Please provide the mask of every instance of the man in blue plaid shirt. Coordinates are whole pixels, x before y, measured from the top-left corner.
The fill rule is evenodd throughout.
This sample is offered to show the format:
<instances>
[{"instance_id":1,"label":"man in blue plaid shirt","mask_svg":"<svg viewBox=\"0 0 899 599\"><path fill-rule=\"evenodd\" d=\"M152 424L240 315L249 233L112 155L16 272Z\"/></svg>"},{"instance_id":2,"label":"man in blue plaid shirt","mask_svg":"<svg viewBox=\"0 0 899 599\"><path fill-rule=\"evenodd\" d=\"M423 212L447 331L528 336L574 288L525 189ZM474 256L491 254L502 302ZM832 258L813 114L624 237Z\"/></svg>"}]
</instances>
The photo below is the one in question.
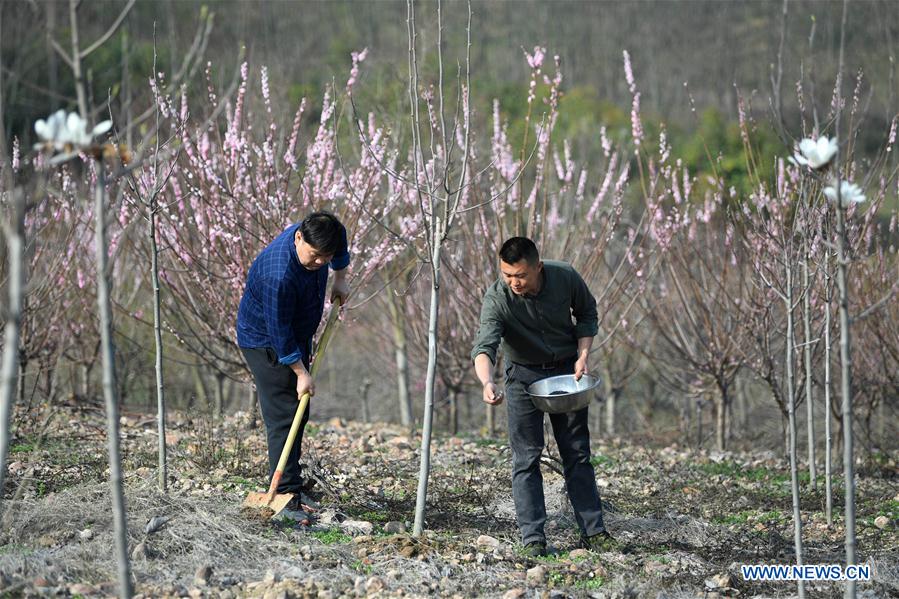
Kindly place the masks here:
<instances>
[{"instance_id":1,"label":"man in blue plaid shirt","mask_svg":"<svg viewBox=\"0 0 899 599\"><path fill-rule=\"evenodd\" d=\"M311 344L323 314L329 266L336 272L331 298L344 301L350 292L345 273L350 260L345 228L335 216L324 211L308 215L301 223L289 227L262 251L251 266L237 315L237 342L255 379L263 419L266 427L271 477L277 465L297 409L297 402L306 391L314 396L315 386L309 371ZM303 432L309 416L308 408L305 413L277 492L298 494L309 488L302 478L299 465Z\"/></svg>"}]
</instances>

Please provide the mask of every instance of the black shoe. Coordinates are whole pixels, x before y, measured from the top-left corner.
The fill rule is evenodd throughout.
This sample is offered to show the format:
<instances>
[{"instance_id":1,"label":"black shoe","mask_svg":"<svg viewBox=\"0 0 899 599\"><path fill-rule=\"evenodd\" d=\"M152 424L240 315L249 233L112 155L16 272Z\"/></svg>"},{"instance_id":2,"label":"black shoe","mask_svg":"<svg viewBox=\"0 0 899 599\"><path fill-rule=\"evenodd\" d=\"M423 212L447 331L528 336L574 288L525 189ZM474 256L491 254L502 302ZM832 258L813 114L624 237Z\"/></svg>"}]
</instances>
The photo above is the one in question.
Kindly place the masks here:
<instances>
[{"instance_id":1,"label":"black shoe","mask_svg":"<svg viewBox=\"0 0 899 599\"><path fill-rule=\"evenodd\" d=\"M541 541L533 541L528 543L523 547L522 554L527 557L533 558L540 557L545 557L547 554L547 546L545 542Z\"/></svg>"},{"instance_id":2,"label":"black shoe","mask_svg":"<svg viewBox=\"0 0 899 599\"><path fill-rule=\"evenodd\" d=\"M621 544L616 540L606 531L601 532L585 538L583 541L585 548L596 553L608 552L621 550Z\"/></svg>"}]
</instances>

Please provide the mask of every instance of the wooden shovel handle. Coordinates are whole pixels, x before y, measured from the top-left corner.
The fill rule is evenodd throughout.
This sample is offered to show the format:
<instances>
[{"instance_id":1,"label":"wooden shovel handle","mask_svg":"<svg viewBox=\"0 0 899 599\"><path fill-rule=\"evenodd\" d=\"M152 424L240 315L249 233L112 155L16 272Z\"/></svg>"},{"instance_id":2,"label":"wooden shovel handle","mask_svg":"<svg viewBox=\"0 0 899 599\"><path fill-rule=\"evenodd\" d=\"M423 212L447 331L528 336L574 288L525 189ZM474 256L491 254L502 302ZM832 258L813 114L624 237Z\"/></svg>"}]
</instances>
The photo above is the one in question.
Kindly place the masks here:
<instances>
[{"instance_id":1,"label":"wooden shovel handle","mask_svg":"<svg viewBox=\"0 0 899 599\"><path fill-rule=\"evenodd\" d=\"M287 462L288 457L293 446L304 415L307 409L310 398L310 394L306 391L301 398L286 441L282 450L279 461L271 482L268 494L271 498L275 494ZM311 373L313 377L317 372L320 362L338 315L340 306L339 298L332 308L321 337L316 353L316 359L313 364Z\"/></svg>"}]
</instances>

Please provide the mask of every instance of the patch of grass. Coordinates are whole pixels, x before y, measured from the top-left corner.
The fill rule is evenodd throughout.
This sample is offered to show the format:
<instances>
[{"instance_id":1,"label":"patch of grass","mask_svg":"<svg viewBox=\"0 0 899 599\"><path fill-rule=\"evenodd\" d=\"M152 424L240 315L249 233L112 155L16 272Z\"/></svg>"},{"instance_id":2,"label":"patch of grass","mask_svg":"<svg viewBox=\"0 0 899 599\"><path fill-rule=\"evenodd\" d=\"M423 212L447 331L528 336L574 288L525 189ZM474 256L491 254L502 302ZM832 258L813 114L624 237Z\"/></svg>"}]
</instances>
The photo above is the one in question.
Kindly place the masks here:
<instances>
[{"instance_id":1,"label":"patch of grass","mask_svg":"<svg viewBox=\"0 0 899 599\"><path fill-rule=\"evenodd\" d=\"M480 437L473 440L477 447L494 447L501 446L502 442L497 439Z\"/></svg>"},{"instance_id":2,"label":"patch of grass","mask_svg":"<svg viewBox=\"0 0 899 599\"><path fill-rule=\"evenodd\" d=\"M720 462L712 462L704 464L700 464L696 467L701 471L710 475L720 475L732 478L760 481L764 480L772 475L771 471L764 467L752 468L744 468L738 464L732 461L724 461Z\"/></svg>"},{"instance_id":3,"label":"patch of grass","mask_svg":"<svg viewBox=\"0 0 899 599\"><path fill-rule=\"evenodd\" d=\"M11 544L0 545L0 555L13 555L13 554L25 557L34 553L34 551L26 546L10 543Z\"/></svg>"},{"instance_id":4,"label":"patch of grass","mask_svg":"<svg viewBox=\"0 0 899 599\"><path fill-rule=\"evenodd\" d=\"M311 531L309 534L317 539L324 544L329 545L341 543L347 543L353 538L345 534L335 527L324 531Z\"/></svg>"},{"instance_id":5,"label":"patch of grass","mask_svg":"<svg viewBox=\"0 0 899 599\"><path fill-rule=\"evenodd\" d=\"M561 572L556 571L552 571L547 574L547 579L549 586L554 587L560 586L564 585L565 581L565 575Z\"/></svg>"},{"instance_id":6,"label":"patch of grass","mask_svg":"<svg viewBox=\"0 0 899 599\"><path fill-rule=\"evenodd\" d=\"M29 453L35 450L36 446L34 443L26 442L14 444L10 448L10 454Z\"/></svg>"},{"instance_id":7,"label":"patch of grass","mask_svg":"<svg viewBox=\"0 0 899 599\"><path fill-rule=\"evenodd\" d=\"M590 459L590 463L594 466L613 466L616 462L611 458L601 454L593 454Z\"/></svg>"},{"instance_id":8,"label":"patch of grass","mask_svg":"<svg viewBox=\"0 0 899 599\"><path fill-rule=\"evenodd\" d=\"M360 560L355 560L351 565L352 569L360 573L367 575L371 575L373 571L373 565L364 563Z\"/></svg>"},{"instance_id":9,"label":"patch of grass","mask_svg":"<svg viewBox=\"0 0 899 599\"><path fill-rule=\"evenodd\" d=\"M349 509L348 512L355 519L371 522L388 522L388 515L381 512L371 511L366 511Z\"/></svg>"},{"instance_id":10,"label":"patch of grass","mask_svg":"<svg viewBox=\"0 0 899 599\"><path fill-rule=\"evenodd\" d=\"M736 513L716 516L711 519L715 523L728 525L735 524L741 524L746 523L754 512L753 510L747 510Z\"/></svg>"},{"instance_id":11,"label":"patch of grass","mask_svg":"<svg viewBox=\"0 0 899 599\"><path fill-rule=\"evenodd\" d=\"M574 587L580 590L590 591L595 590L602 588L606 581L601 577L596 577L583 579L577 581L574 585Z\"/></svg>"},{"instance_id":12,"label":"patch of grass","mask_svg":"<svg viewBox=\"0 0 899 599\"><path fill-rule=\"evenodd\" d=\"M304 436L311 437L309 438L316 436L320 431L320 427L316 425L312 424L308 424L304 430Z\"/></svg>"}]
</instances>

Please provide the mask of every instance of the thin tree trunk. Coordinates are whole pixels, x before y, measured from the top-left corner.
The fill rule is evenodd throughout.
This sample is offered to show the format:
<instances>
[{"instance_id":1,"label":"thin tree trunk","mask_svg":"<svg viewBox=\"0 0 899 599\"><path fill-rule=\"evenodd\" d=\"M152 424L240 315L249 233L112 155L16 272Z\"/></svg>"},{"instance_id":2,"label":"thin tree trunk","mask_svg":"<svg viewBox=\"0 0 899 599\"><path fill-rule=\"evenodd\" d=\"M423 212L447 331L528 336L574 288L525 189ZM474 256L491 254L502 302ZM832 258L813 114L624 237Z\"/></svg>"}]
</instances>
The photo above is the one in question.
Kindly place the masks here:
<instances>
[{"instance_id":1,"label":"thin tree trunk","mask_svg":"<svg viewBox=\"0 0 899 599\"><path fill-rule=\"evenodd\" d=\"M156 203L154 198L148 212L149 231L151 262L151 280L153 291L154 333L155 351L155 368L157 411L158 456L158 485L160 490L165 493L167 489L166 420L166 409L164 389L163 366L163 350L161 324L161 306L158 255L158 250L155 236L156 230Z\"/></svg>"},{"instance_id":2,"label":"thin tree trunk","mask_svg":"<svg viewBox=\"0 0 899 599\"><path fill-rule=\"evenodd\" d=\"M413 536L420 537L423 531L425 506L430 466L430 448L436 372L438 332L440 269L440 256L442 233L439 217L434 228L433 243L431 299L429 315L428 344L428 356L424 411L422 426L421 461L418 485L417 489Z\"/></svg>"},{"instance_id":3,"label":"thin tree trunk","mask_svg":"<svg viewBox=\"0 0 899 599\"><path fill-rule=\"evenodd\" d=\"M459 410L458 403L459 391L455 389L450 390L449 401L450 403L449 408L450 431L453 436L457 435L459 430Z\"/></svg>"},{"instance_id":4,"label":"thin tree trunk","mask_svg":"<svg viewBox=\"0 0 899 599\"><path fill-rule=\"evenodd\" d=\"M606 402L605 407L605 432L606 436L611 437L615 435L616 424L615 419L616 397L616 393L609 370L606 366L602 365L602 376L605 398Z\"/></svg>"},{"instance_id":5,"label":"thin tree trunk","mask_svg":"<svg viewBox=\"0 0 899 599\"><path fill-rule=\"evenodd\" d=\"M824 257L825 295L824 358L824 389L825 423L825 475L826 517L828 528L833 527L833 499L832 476L832 452L831 409L831 304L832 299L831 295L829 265L830 250L826 250Z\"/></svg>"},{"instance_id":6,"label":"thin tree trunk","mask_svg":"<svg viewBox=\"0 0 899 599\"><path fill-rule=\"evenodd\" d=\"M697 434L696 445L697 449L701 449L702 445L703 434L702 425L702 400L700 399L696 401L696 412L697 430Z\"/></svg>"},{"instance_id":7,"label":"thin tree trunk","mask_svg":"<svg viewBox=\"0 0 899 599\"><path fill-rule=\"evenodd\" d=\"M249 385L249 392L247 395L247 429L252 430L257 429L257 391L254 383L250 380Z\"/></svg>"},{"instance_id":8,"label":"thin tree trunk","mask_svg":"<svg viewBox=\"0 0 899 599\"><path fill-rule=\"evenodd\" d=\"M393 333L395 356L395 361L397 372L397 389L401 424L405 427L411 427L413 422L411 400L408 388L408 371L407 346L404 316L397 303L401 300L394 295L393 291L388 289L388 305L390 313Z\"/></svg>"},{"instance_id":9,"label":"thin tree trunk","mask_svg":"<svg viewBox=\"0 0 899 599\"><path fill-rule=\"evenodd\" d=\"M805 391L807 410L808 460L810 479L810 486L813 491L817 491L817 477L815 453L815 424L812 382L812 374L811 339L812 335L811 326L811 310L809 297L810 287L808 263L808 256L805 255L802 262L803 272L803 303L804 343L803 348L805 377Z\"/></svg>"},{"instance_id":10,"label":"thin tree trunk","mask_svg":"<svg viewBox=\"0 0 899 599\"><path fill-rule=\"evenodd\" d=\"M72 48L71 62L70 66L72 70L76 91L77 101L80 116L84 120L88 120L88 114L87 97L82 69L81 54L79 40L79 32L77 16L77 10L80 0L69 0L70 31Z\"/></svg>"},{"instance_id":11,"label":"thin tree trunk","mask_svg":"<svg viewBox=\"0 0 899 599\"><path fill-rule=\"evenodd\" d=\"M724 451L726 448L726 405L722 396L715 402L716 412L716 446L719 451Z\"/></svg>"},{"instance_id":12,"label":"thin tree trunk","mask_svg":"<svg viewBox=\"0 0 899 599\"><path fill-rule=\"evenodd\" d=\"M25 397L26 384L27 366L28 362L23 351L20 349L16 352L18 355L18 366L17 370L18 374L16 378L16 403L19 405L24 405ZM19 311L20 319L20 323L17 327L19 331L19 336L21 333L21 316L23 311L20 307Z\"/></svg>"},{"instance_id":13,"label":"thin tree trunk","mask_svg":"<svg viewBox=\"0 0 899 599\"><path fill-rule=\"evenodd\" d=\"M853 443L853 416L851 372L850 322L848 305L847 268L848 260L846 256L847 235L844 210L840 206L838 201L837 214L838 237L837 252L837 279L839 296L841 379L843 451L843 462L845 503L844 508L846 565L856 565L854 450ZM856 582L851 580L846 583L846 598L854 598L856 593Z\"/></svg>"},{"instance_id":14,"label":"thin tree trunk","mask_svg":"<svg viewBox=\"0 0 899 599\"><path fill-rule=\"evenodd\" d=\"M223 413L224 395L224 374L216 370L215 377L215 389L214 396L213 417L216 421L220 421Z\"/></svg>"},{"instance_id":15,"label":"thin tree trunk","mask_svg":"<svg viewBox=\"0 0 899 599\"><path fill-rule=\"evenodd\" d=\"M362 407L362 417L364 423L370 423L371 418L368 400L368 394L371 383L370 379L366 377L360 386L359 390Z\"/></svg>"},{"instance_id":16,"label":"thin tree trunk","mask_svg":"<svg viewBox=\"0 0 899 599\"><path fill-rule=\"evenodd\" d=\"M8 226L4 223L3 227L6 239L8 260L9 264L7 281L8 299L9 303L5 315L4 340L2 360L0 364L0 507L2 503L5 476L7 469L7 459L10 440L10 427L14 396L18 380L22 378L17 371L19 364L18 358L25 279L24 251L25 247L25 227L24 223L25 205L25 197L21 189L10 190L12 223Z\"/></svg>"},{"instance_id":17,"label":"thin tree trunk","mask_svg":"<svg viewBox=\"0 0 899 599\"><path fill-rule=\"evenodd\" d=\"M793 291L792 268L788 265L786 269L786 310L787 314L786 347L786 359L785 372L789 427L789 452L791 475L791 487L794 527L794 544L796 564L803 565L802 528L800 504L797 456L797 429L795 415L794 377L793 368L794 339L793 308ZM805 599L805 588L804 581L798 580L798 592L800 599Z\"/></svg>"},{"instance_id":18,"label":"thin tree trunk","mask_svg":"<svg viewBox=\"0 0 899 599\"><path fill-rule=\"evenodd\" d=\"M128 553L126 512L122 476L119 430L118 400L115 387L116 377L112 333L113 333L106 232L106 214L105 165L101 162L97 162L97 187L95 197L97 280L98 284L97 295L100 320L101 350L103 373L102 378L107 417L108 454L116 555L119 581L119 593L122 598L129 599L133 594Z\"/></svg>"},{"instance_id":19,"label":"thin tree trunk","mask_svg":"<svg viewBox=\"0 0 899 599\"><path fill-rule=\"evenodd\" d=\"M83 363L80 364L81 380L80 378L81 386L80 393L83 400L87 400L90 396L90 378L93 364Z\"/></svg>"}]
</instances>

